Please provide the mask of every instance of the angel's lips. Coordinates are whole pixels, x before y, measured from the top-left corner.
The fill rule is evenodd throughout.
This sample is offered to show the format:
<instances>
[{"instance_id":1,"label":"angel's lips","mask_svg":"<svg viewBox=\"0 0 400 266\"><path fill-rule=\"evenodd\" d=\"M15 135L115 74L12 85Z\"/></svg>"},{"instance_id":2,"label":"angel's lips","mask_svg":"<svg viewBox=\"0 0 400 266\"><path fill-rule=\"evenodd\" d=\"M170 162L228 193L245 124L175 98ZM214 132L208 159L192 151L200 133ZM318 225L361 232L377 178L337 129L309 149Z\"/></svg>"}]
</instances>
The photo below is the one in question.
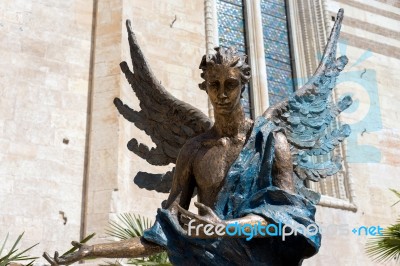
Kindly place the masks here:
<instances>
[{"instance_id":1,"label":"angel's lips","mask_svg":"<svg viewBox=\"0 0 400 266\"><path fill-rule=\"evenodd\" d=\"M225 102L223 103L217 103L217 106L224 108L229 107L230 106L230 102Z\"/></svg>"}]
</instances>

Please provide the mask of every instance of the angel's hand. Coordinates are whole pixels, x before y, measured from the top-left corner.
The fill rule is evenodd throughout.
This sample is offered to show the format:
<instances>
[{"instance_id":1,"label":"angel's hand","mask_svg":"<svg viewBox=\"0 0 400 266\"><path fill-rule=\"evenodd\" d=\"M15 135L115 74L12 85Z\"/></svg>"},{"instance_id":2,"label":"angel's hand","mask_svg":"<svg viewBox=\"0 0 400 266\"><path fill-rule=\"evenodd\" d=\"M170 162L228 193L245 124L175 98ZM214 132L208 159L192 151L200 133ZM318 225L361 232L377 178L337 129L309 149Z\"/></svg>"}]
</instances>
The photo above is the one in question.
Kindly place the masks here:
<instances>
[{"instance_id":1,"label":"angel's hand","mask_svg":"<svg viewBox=\"0 0 400 266\"><path fill-rule=\"evenodd\" d=\"M195 202L194 204L200 211L204 215L195 214L189 211L184 209L178 205L179 212L181 213L180 220L183 225L183 228L188 231L189 229L193 230L197 227L203 227L203 228L207 225L212 225L215 229L218 225L225 227L226 225L226 221L220 219L211 208L201 203ZM212 235L210 236L204 234L203 230L199 230L199 235L196 231L196 237L206 238L213 237ZM194 232L187 232L191 235L195 235ZM213 236L218 238L218 235Z\"/></svg>"},{"instance_id":2,"label":"angel's hand","mask_svg":"<svg viewBox=\"0 0 400 266\"><path fill-rule=\"evenodd\" d=\"M56 251L53 258L52 259L46 251L43 255L43 256L52 266L65 265L69 265L73 263L83 259L90 256L93 251L93 247L74 241L72 241L71 244L78 249L77 251L67 255L59 257L59 253Z\"/></svg>"}]
</instances>

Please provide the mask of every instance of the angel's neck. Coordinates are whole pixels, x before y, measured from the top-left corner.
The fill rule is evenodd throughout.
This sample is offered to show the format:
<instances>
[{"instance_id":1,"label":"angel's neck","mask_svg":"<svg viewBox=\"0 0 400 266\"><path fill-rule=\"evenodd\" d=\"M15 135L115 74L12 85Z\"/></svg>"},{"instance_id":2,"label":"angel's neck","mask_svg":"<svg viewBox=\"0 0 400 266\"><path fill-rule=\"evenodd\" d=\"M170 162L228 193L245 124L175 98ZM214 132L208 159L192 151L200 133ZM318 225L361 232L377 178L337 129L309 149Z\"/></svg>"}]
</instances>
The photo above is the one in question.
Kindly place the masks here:
<instances>
[{"instance_id":1,"label":"angel's neck","mask_svg":"<svg viewBox=\"0 0 400 266\"><path fill-rule=\"evenodd\" d=\"M222 114L214 113L215 119L214 127L217 133L221 137L239 137L244 134L245 135L247 134L246 129L246 120L244 112L242 107L240 106L231 113L226 115Z\"/></svg>"}]
</instances>

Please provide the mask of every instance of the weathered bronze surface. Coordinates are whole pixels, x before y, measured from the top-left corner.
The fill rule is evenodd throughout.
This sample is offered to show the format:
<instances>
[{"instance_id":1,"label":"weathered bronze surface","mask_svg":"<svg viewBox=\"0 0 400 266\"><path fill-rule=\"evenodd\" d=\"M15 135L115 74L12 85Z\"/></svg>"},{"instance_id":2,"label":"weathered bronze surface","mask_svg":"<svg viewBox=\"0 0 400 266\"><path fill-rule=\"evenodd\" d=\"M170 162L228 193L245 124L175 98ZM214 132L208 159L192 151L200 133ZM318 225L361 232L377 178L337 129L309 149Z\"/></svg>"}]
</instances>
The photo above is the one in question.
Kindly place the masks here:
<instances>
[{"instance_id":1,"label":"weathered bronze surface","mask_svg":"<svg viewBox=\"0 0 400 266\"><path fill-rule=\"evenodd\" d=\"M229 201L229 193L235 195L247 205L247 200L239 198L254 196L253 192L236 193L242 189L230 185L236 166L246 169L260 164L260 169L253 173L244 172L244 186L256 181L261 192L267 188L272 190L262 194L270 204L283 205L281 212L294 212L298 209L313 222L314 205L318 200L318 196L303 186L304 179L315 181L335 173L340 169L340 162L336 160L320 165L311 163L309 156L328 153L351 132L347 125L327 135L325 129L332 119L351 104L351 98L345 98L336 105L329 101L330 92L334 88L336 78L347 62L347 58L343 57L336 59L336 46L343 14L341 9L319 67L307 84L287 100L269 108L256 124L245 117L240 99L243 87L250 80L250 69L246 62L246 57L238 53L235 48L216 48L216 54L203 57L200 66L204 80L199 86L206 91L214 108L215 120L214 124L197 109L175 98L165 90L153 75L139 48L128 20L127 25L134 73L131 72L125 62L121 62L121 68L140 101L141 112L134 111L117 98L114 102L121 114L139 128L146 131L157 146L151 149L133 139L128 144L128 148L152 164L161 165L176 163L175 169L161 177L153 184L144 186L160 191L169 190L168 176L174 175L169 196L158 216L154 231L157 239L158 230L168 230L162 219L164 211L171 223L180 226L176 231L185 234L189 222L206 225L255 224L259 222L264 225L276 222L274 214L265 214L261 211L243 211L237 218L230 210L224 214L221 206L239 206ZM44 257L53 265L67 265L86 258L100 257L117 258L127 258L147 256L167 248L171 256L175 256L169 245L155 244L144 239L135 238L130 240L90 246L73 243L79 250L73 254L61 257L56 253L53 259L45 252ZM246 161L246 150L253 140L256 150L258 138L265 142L265 155L259 155ZM296 263L301 263L302 259L315 254L320 246L317 238L313 251L304 249ZM197 215L187 210L196 188L198 201L195 205L199 211ZM265 136L250 136L265 123L270 129ZM270 265L285 265L284 259L270 259ZM299 199L307 203L302 207L298 207L295 203ZM232 264L238 264L241 260L232 256ZM271 177L271 181L262 181L262 176ZM149 232L147 239L154 240ZM268 158L272 159L270 164L265 162ZM228 199L226 204L222 203L224 198ZM197 238L208 238L204 234ZM284 250L285 243L279 243ZM226 257L219 260L226 263ZM288 205L295 206L292 211ZM255 163L261 157L265 159ZM156 229L157 223L162 225ZM171 237L165 233L167 239Z\"/></svg>"},{"instance_id":2,"label":"weathered bronze surface","mask_svg":"<svg viewBox=\"0 0 400 266\"><path fill-rule=\"evenodd\" d=\"M145 257L163 251L163 248L159 246L140 238L133 238L128 240L110 243L99 244L90 246L73 241L71 244L75 247L79 248L77 252L60 257L59 256L58 252L55 252L54 258L51 258L47 253L43 253L45 258L51 265L68 265L81 260L85 259L101 257L108 258Z\"/></svg>"}]
</instances>

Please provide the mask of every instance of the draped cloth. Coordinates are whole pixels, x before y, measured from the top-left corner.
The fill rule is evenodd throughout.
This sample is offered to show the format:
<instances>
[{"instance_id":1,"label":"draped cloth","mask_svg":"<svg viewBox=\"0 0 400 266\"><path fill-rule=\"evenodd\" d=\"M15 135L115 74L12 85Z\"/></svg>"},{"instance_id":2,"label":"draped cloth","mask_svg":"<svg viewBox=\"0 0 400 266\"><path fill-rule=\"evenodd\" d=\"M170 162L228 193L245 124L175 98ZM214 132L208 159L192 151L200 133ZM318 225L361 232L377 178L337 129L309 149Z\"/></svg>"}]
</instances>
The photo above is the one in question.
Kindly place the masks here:
<instances>
[{"instance_id":1,"label":"draped cloth","mask_svg":"<svg viewBox=\"0 0 400 266\"><path fill-rule=\"evenodd\" d=\"M215 213L223 220L235 219L251 214L259 215L269 223L285 225L293 228L306 227L314 223L315 208L314 203L301 193L291 194L273 185L272 178L272 167L274 156L274 138L272 132L281 130L274 123L263 117L258 117L254 124L251 134L236 160L230 168L227 174L224 185L219 194L215 206ZM299 231L296 235L286 236L285 241L279 236L272 236L260 238L253 238L248 241L244 238L234 238L224 237L209 239L200 239L186 234L175 217L167 210L159 208L155 224L145 232L144 238L166 248L171 262L176 265L261 265L282 266L301 265L303 260L316 254L320 246L321 237L319 232L311 235Z\"/></svg>"}]
</instances>

